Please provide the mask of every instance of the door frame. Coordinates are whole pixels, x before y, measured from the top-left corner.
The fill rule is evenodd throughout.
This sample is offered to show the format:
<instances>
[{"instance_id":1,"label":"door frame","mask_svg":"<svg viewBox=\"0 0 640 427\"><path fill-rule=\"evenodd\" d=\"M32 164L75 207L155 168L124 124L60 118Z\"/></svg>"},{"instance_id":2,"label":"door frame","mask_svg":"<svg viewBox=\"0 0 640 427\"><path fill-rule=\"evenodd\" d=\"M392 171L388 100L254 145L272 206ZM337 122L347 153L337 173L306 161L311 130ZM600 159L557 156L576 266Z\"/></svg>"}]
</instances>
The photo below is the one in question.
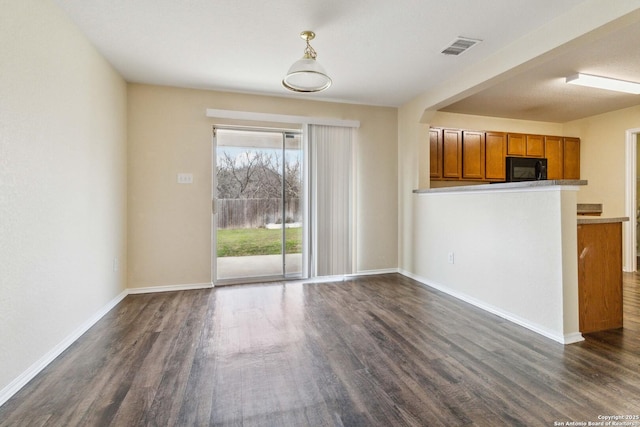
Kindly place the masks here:
<instances>
[{"instance_id":1,"label":"door frame","mask_svg":"<svg viewBox=\"0 0 640 427\"><path fill-rule=\"evenodd\" d=\"M217 190L216 177L217 167L216 169L217 150L216 125L212 125L212 144L211 142L212 151L210 156L211 162L211 192L210 196L211 200L211 234L210 238L211 246L211 252L210 257L211 263L210 267L211 275L211 282L215 288L217 284L217 244L216 246L217 238Z\"/></svg>"},{"instance_id":2,"label":"door frame","mask_svg":"<svg viewBox=\"0 0 640 427\"><path fill-rule=\"evenodd\" d=\"M308 200L309 196L308 165L308 149L307 126L299 128L268 127L262 126L258 127L252 126L213 124L212 130L211 177L211 279L213 286L230 285L244 283L255 283L272 281L303 280L309 277L310 252L309 237L309 205ZM284 153L286 149L286 134L300 134L300 145L302 165L302 186L301 215L303 219L302 232L302 262L300 275L293 276L287 275L285 262L286 252L286 229L284 223L284 210L283 214L283 224L281 237L282 241L282 275L222 279L218 280L217 275L217 190L216 176L217 154L217 140L216 129L278 133L282 134L283 165L284 169ZM282 209L284 209L284 181L283 190Z\"/></svg>"},{"instance_id":3,"label":"door frame","mask_svg":"<svg viewBox=\"0 0 640 427\"><path fill-rule=\"evenodd\" d=\"M625 195L625 211L629 221L623 223L623 270L626 272L633 272L637 270L637 205L637 182L638 176L637 167L638 141L640 137L640 127L626 130L626 166Z\"/></svg>"},{"instance_id":4,"label":"door frame","mask_svg":"<svg viewBox=\"0 0 640 427\"><path fill-rule=\"evenodd\" d=\"M303 142L305 149L305 161L308 161L308 127L313 124L322 125L348 127L356 129L360 127L360 120L341 119L333 117L325 117L294 115L248 111L206 108L204 116L215 121L209 123L214 127L218 127L240 122L241 123L255 124L257 126L262 126L266 123L271 124L275 127L282 124L298 127L303 131ZM312 274L312 266L314 255L311 251L313 243L310 216L313 208L310 203L308 194L305 201L305 209L304 213L308 226L303 238L308 238L305 246L309 252L303 259L306 264L306 268L303 267L304 276L309 278ZM214 259L212 251L211 279L213 286L216 286L216 276ZM214 219L212 214L212 246L215 235ZM354 261L356 258L356 241L354 237ZM309 191L309 179L305 184L305 191ZM212 195L215 181L215 176L212 176ZM303 172L309 175L309 167ZM215 172L212 166L212 174ZM354 236L357 231L353 230Z\"/></svg>"}]
</instances>

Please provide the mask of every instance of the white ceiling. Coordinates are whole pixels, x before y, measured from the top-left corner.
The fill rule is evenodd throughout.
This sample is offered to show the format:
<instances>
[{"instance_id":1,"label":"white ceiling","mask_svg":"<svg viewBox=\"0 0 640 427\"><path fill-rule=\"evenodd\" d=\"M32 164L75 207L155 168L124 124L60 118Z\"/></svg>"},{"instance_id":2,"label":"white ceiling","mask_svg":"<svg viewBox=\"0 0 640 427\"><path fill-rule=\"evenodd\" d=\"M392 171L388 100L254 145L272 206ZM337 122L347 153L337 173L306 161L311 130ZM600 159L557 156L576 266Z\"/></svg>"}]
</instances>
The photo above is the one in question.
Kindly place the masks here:
<instances>
[{"instance_id":1,"label":"white ceiling","mask_svg":"<svg viewBox=\"0 0 640 427\"><path fill-rule=\"evenodd\" d=\"M458 72L469 68L572 9L593 0L314 0L55 0L114 67L130 82L252 93L384 106L399 106L447 81ZM537 113L573 93L571 87L552 88L554 82L568 71L610 72L613 64L610 55L628 57L614 67L623 78L640 81L639 27L635 26L626 33L624 39L612 38L597 45L597 55L567 52L567 56L525 72L445 108L450 111L544 120L550 115ZM304 95L291 93L282 87L281 81L289 66L303 55L304 42L298 35L303 29L317 32L312 45L318 53L318 60L333 79L333 85L325 92ZM482 39L481 43L459 57L445 56L439 52L458 36ZM638 104L637 98L626 94L624 102ZM604 103L610 95L592 93ZM561 121L574 115L563 113Z\"/></svg>"},{"instance_id":2,"label":"white ceiling","mask_svg":"<svg viewBox=\"0 0 640 427\"><path fill-rule=\"evenodd\" d=\"M640 22L632 22L627 25L623 25L595 39L584 43L548 60L544 61L522 72L516 73L497 84L442 108L443 111L500 117L564 123L568 121L616 110L640 104L640 96L600 89L588 88L566 84L565 78L578 72L632 81L640 82Z\"/></svg>"}]
</instances>

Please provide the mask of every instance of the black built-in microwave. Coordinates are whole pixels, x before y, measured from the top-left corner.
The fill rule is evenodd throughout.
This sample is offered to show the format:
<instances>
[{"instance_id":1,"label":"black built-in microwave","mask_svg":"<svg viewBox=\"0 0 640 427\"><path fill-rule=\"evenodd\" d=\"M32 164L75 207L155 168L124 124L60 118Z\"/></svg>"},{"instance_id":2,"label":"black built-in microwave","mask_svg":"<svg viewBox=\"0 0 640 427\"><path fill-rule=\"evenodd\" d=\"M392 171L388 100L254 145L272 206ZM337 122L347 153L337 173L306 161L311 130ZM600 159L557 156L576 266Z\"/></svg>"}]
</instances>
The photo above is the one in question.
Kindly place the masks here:
<instances>
[{"instance_id":1,"label":"black built-in microwave","mask_svg":"<svg viewBox=\"0 0 640 427\"><path fill-rule=\"evenodd\" d=\"M547 178L547 158L541 158L511 157L506 157L506 182L512 182L546 180Z\"/></svg>"}]
</instances>

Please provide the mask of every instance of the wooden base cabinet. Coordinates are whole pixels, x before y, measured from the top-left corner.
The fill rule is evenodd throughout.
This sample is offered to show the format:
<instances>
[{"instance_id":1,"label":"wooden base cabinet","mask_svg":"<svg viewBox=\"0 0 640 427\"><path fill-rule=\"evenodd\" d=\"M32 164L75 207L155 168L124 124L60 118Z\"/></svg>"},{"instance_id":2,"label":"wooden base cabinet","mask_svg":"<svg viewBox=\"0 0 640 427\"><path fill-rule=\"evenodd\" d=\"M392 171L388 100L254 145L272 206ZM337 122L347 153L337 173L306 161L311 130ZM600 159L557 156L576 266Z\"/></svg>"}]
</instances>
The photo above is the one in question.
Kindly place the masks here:
<instances>
[{"instance_id":1,"label":"wooden base cabinet","mask_svg":"<svg viewBox=\"0 0 640 427\"><path fill-rule=\"evenodd\" d=\"M578 270L579 330L583 333L619 328L623 326L622 298L622 227L620 222L614 223L578 224Z\"/></svg>"}]
</instances>

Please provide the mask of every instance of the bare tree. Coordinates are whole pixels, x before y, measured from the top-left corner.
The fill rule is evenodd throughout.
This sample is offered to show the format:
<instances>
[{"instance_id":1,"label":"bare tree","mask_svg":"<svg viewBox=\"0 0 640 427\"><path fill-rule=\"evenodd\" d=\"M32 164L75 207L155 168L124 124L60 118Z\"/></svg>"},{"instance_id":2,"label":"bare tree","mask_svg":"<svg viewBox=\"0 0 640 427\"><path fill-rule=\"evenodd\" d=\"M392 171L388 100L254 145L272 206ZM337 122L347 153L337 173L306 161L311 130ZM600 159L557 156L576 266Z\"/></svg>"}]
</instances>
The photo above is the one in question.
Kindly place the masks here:
<instances>
[{"instance_id":1,"label":"bare tree","mask_svg":"<svg viewBox=\"0 0 640 427\"><path fill-rule=\"evenodd\" d=\"M285 177L284 175L285 183L285 198L288 200L300 198L301 174L301 166L299 158L296 157L294 161L285 162Z\"/></svg>"},{"instance_id":2,"label":"bare tree","mask_svg":"<svg viewBox=\"0 0 640 427\"><path fill-rule=\"evenodd\" d=\"M284 197L288 200L300 197L300 188L301 168L300 159L296 156L292 156L282 164L282 157L277 154L263 151L246 151L236 158L227 151L222 150L218 158L217 167L216 184L219 198L223 199L262 198L266 199L283 197L283 183L284 185Z\"/></svg>"},{"instance_id":3,"label":"bare tree","mask_svg":"<svg viewBox=\"0 0 640 427\"><path fill-rule=\"evenodd\" d=\"M216 178L219 198L247 198L247 194L250 190L255 179L256 172L258 171L261 161L258 156L253 156L251 151L247 151L242 154L240 159L233 158L229 152L223 150L222 156L218 157L218 161Z\"/></svg>"}]
</instances>

